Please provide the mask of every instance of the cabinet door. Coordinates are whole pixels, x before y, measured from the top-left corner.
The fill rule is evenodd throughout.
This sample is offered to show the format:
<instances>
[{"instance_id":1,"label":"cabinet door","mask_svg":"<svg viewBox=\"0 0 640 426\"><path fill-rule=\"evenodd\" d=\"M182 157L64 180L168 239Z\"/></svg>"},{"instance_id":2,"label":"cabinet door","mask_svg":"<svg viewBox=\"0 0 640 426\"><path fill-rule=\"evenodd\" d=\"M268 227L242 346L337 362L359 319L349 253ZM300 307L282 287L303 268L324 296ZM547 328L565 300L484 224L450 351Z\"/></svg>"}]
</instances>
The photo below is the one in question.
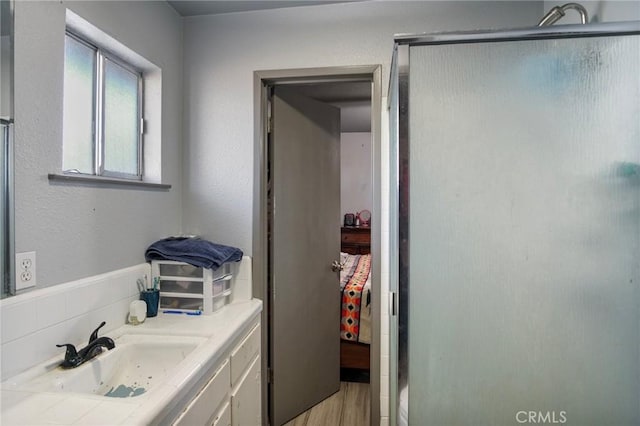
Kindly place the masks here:
<instances>
[{"instance_id":1,"label":"cabinet door","mask_svg":"<svg viewBox=\"0 0 640 426\"><path fill-rule=\"evenodd\" d=\"M260 323L254 327L254 328L247 336L234 350L231 354L230 360L231 368L231 386L234 387L238 381L245 373L256 355L260 353L261 335Z\"/></svg>"},{"instance_id":2,"label":"cabinet door","mask_svg":"<svg viewBox=\"0 0 640 426\"><path fill-rule=\"evenodd\" d=\"M230 368L229 363L226 359L221 367L215 372L212 378L189 404L181 415L173 424L175 426L182 426L201 425L208 424L216 409L227 397L230 379Z\"/></svg>"},{"instance_id":3,"label":"cabinet door","mask_svg":"<svg viewBox=\"0 0 640 426\"><path fill-rule=\"evenodd\" d=\"M213 421L212 426L231 426L231 407L229 403L225 403L224 405Z\"/></svg>"},{"instance_id":4,"label":"cabinet door","mask_svg":"<svg viewBox=\"0 0 640 426\"><path fill-rule=\"evenodd\" d=\"M238 383L237 387L232 391L231 400L232 407L231 412L232 426L257 426L261 425L261 367L260 356L257 356L245 374Z\"/></svg>"}]
</instances>

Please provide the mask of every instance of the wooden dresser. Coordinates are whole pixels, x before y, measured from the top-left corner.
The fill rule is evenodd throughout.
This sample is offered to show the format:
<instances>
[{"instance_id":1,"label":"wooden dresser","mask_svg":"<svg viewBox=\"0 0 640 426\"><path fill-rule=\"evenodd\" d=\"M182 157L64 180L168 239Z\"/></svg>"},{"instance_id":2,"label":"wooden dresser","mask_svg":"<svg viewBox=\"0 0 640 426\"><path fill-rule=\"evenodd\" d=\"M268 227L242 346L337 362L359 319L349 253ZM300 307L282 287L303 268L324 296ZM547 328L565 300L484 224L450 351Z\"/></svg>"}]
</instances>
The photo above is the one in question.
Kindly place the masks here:
<instances>
[{"instance_id":1,"label":"wooden dresser","mask_svg":"<svg viewBox=\"0 0 640 426\"><path fill-rule=\"evenodd\" d=\"M341 251L352 254L366 254L370 253L371 229L370 227L341 227Z\"/></svg>"}]
</instances>

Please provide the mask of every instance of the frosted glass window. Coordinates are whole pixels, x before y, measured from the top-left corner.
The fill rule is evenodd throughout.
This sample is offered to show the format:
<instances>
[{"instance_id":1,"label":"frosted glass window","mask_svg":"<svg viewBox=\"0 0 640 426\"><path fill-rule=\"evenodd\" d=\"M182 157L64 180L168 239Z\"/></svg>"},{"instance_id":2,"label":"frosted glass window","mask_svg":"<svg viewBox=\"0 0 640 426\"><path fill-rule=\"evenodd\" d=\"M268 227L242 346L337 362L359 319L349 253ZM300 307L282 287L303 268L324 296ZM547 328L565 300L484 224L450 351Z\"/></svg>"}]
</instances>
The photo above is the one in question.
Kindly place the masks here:
<instances>
[{"instance_id":1,"label":"frosted glass window","mask_svg":"<svg viewBox=\"0 0 640 426\"><path fill-rule=\"evenodd\" d=\"M63 172L136 179L142 179L141 148L142 141L140 125L142 120L141 101L141 85L142 75L123 61L105 53L98 47L71 34L67 34L65 44L64 105L63 134Z\"/></svg>"},{"instance_id":2,"label":"frosted glass window","mask_svg":"<svg viewBox=\"0 0 640 426\"><path fill-rule=\"evenodd\" d=\"M95 99L94 95L96 50L77 40L67 34L65 45L64 91L63 110L63 170L94 175L94 113Z\"/></svg>"},{"instance_id":3,"label":"frosted glass window","mask_svg":"<svg viewBox=\"0 0 640 426\"><path fill-rule=\"evenodd\" d=\"M134 175L138 175L138 151L139 123L138 75L106 58L104 72L104 167L105 173L112 172Z\"/></svg>"}]
</instances>

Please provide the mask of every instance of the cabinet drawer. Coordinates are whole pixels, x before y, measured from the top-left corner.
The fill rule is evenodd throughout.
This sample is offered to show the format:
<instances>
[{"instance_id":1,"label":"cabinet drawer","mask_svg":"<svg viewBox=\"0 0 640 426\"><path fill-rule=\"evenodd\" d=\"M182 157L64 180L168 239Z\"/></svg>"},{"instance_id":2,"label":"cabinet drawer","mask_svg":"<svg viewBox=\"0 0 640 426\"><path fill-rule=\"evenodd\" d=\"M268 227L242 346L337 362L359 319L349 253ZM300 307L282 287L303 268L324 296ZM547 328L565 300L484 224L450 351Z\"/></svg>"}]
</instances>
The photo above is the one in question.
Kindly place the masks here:
<instances>
[{"instance_id":1,"label":"cabinet drawer","mask_svg":"<svg viewBox=\"0 0 640 426\"><path fill-rule=\"evenodd\" d=\"M203 268L188 264L175 262L158 262L159 270L159 274L162 276L189 277L198 278L202 278L204 273Z\"/></svg>"},{"instance_id":2,"label":"cabinet drawer","mask_svg":"<svg viewBox=\"0 0 640 426\"><path fill-rule=\"evenodd\" d=\"M160 283L160 291L163 292L178 293L203 294L204 282L202 281L196 282L188 281L166 280L162 280Z\"/></svg>"},{"instance_id":3,"label":"cabinet drawer","mask_svg":"<svg viewBox=\"0 0 640 426\"><path fill-rule=\"evenodd\" d=\"M229 263L222 264L218 269L214 270L204 268L195 266L181 262L169 261L152 261L152 268L156 271L152 274L155 276L168 277L182 277L193 280L200 279L198 280L210 281L218 279L231 272L232 265Z\"/></svg>"},{"instance_id":4,"label":"cabinet drawer","mask_svg":"<svg viewBox=\"0 0 640 426\"><path fill-rule=\"evenodd\" d=\"M370 244L371 236L371 232L369 228L342 228L341 233L341 240L343 243L366 244Z\"/></svg>"},{"instance_id":5,"label":"cabinet drawer","mask_svg":"<svg viewBox=\"0 0 640 426\"><path fill-rule=\"evenodd\" d=\"M231 406L229 402L224 404L224 405L216 416L211 424L213 426L231 426Z\"/></svg>"},{"instance_id":6,"label":"cabinet drawer","mask_svg":"<svg viewBox=\"0 0 640 426\"><path fill-rule=\"evenodd\" d=\"M235 386L237 381L246 369L249 364L255 357L259 353L261 344L261 329L259 323L249 334L234 350L231 355L231 386Z\"/></svg>"},{"instance_id":7,"label":"cabinet drawer","mask_svg":"<svg viewBox=\"0 0 640 426\"><path fill-rule=\"evenodd\" d=\"M370 242L370 236L367 234L359 234L347 233L343 233L342 236L342 242L346 243L365 244L369 244Z\"/></svg>"},{"instance_id":8,"label":"cabinet drawer","mask_svg":"<svg viewBox=\"0 0 640 426\"><path fill-rule=\"evenodd\" d=\"M209 424L211 418L216 409L228 397L230 374L230 367L229 363L226 359L209 382L203 388L200 392L191 402L180 416L174 423L174 425L184 426L201 425Z\"/></svg>"}]
</instances>

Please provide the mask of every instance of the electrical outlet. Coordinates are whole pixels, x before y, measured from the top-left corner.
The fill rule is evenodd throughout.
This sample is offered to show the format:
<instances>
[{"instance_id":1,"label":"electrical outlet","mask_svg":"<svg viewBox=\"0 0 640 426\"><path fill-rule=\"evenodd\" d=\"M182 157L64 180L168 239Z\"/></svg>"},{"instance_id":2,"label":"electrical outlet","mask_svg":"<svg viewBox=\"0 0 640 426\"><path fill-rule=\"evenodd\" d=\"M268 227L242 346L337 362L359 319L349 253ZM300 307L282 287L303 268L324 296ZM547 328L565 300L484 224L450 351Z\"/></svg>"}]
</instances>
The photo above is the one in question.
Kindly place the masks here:
<instances>
[{"instance_id":1,"label":"electrical outlet","mask_svg":"<svg viewBox=\"0 0 640 426\"><path fill-rule=\"evenodd\" d=\"M15 267L16 273L16 290L20 290L36 286L36 252L26 252L24 253L16 253L16 263Z\"/></svg>"}]
</instances>

